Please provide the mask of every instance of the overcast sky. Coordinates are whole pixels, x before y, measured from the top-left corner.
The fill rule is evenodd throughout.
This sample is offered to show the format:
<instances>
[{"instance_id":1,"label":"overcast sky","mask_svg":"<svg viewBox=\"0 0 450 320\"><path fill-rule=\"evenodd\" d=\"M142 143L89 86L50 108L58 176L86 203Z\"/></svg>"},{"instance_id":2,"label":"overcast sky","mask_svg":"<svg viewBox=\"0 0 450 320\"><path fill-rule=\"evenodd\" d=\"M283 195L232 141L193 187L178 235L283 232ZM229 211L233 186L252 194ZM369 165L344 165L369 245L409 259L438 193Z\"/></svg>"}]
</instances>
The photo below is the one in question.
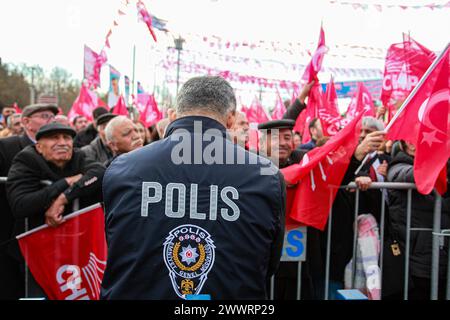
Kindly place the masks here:
<instances>
[{"instance_id":1,"label":"overcast sky","mask_svg":"<svg viewBox=\"0 0 450 320\"><path fill-rule=\"evenodd\" d=\"M402 10L384 8L381 13L372 7L368 11L356 10L350 6L336 5L327 0L313 1L271 0L144 0L149 12L168 21L172 35L192 33L199 34L215 34L231 41L255 41L262 40L291 41L309 44L311 52L315 49L321 20L324 26L327 44L351 44L377 47L387 49L391 43L401 41L402 32L410 32L412 37L434 51L442 50L449 40L450 20L450 9L432 10L427 8ZM117 11L124 3L120 0L0 0L0 56L4 62L38 64L48 70L57 65L66 69L77 79L81 79L83 70L83 45L86 44L98 52L103 46L106 34L117 17ZM122 72L131 76L133 44L137 46L137 64L136 77L147 85L151 82L149 72L158 56L152 50L152 41L144 24L136 21L135 0L131 0L132 4L126 10L127 15L119 20L119 27L114 29L111 39L112 50L108 50L109 62ZM444 4L448 1L349 0L349 2L411 5L421 5L432 3ZM158 51L165 52L171 38L159 33ZM324 64L330 66L335 63L351 66L356 63L356 59L336 62L326 57ZM374 61L379 65L384 65L384 61ZM373 62L367 61L368 66Z\"/></svg>"}]
</instances>

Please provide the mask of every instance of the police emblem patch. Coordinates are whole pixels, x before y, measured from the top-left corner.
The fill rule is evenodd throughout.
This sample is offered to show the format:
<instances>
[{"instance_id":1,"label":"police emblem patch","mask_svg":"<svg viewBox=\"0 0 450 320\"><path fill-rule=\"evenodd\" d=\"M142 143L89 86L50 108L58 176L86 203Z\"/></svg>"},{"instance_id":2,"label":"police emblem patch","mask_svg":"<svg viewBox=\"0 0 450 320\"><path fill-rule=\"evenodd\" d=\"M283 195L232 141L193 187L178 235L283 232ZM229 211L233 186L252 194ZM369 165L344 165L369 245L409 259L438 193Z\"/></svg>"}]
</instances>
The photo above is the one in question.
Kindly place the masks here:
<instances>
[{"instance_id":1,"label":"police emblem patch","mask_svg":"<svg viewBox=\"0 0 450 320\"><path fill-rule=\"evenodd\" d=\"M214 263L215 257L215 248L214 243L209 233L202 228L194 225L182 225L172 230L164 243L163 255L165 263L169 271L169 275L174 289L176 293L180 298L185 299L185 295L190 294L199 294Z\"/></svg>"}]
</instances>

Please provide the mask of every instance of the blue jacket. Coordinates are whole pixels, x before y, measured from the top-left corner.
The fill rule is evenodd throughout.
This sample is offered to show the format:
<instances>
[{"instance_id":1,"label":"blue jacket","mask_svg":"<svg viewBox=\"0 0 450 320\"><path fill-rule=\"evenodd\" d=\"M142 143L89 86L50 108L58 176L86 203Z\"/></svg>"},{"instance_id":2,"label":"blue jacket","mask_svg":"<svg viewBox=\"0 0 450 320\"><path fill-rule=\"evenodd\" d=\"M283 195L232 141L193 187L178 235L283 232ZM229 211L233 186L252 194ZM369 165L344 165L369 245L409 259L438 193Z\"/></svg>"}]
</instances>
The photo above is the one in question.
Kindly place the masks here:
<instances>
[{"instance_id":1,"label":"blue jacket","mask_svg":"<svg viewBox=\"0 0 450 320\"><path fill-rule=\"evenodd\" d=\"M103 190L106 213L105 223L108 246L108 259L101 291L101 299L173 299L184 298L186 294L210 294L212 299L267 299L266 280L277 270L284 238L285 186L282 175L270 161L246 151L229 140L225 128L215 120L204 117L184 117L175 121L168 127L165 139L118 157L108 168L103 181ZM213 156L216 161L212 164L208 164ZM233 165L226 161L234 158Z\"/></svg>"}]
</instances>

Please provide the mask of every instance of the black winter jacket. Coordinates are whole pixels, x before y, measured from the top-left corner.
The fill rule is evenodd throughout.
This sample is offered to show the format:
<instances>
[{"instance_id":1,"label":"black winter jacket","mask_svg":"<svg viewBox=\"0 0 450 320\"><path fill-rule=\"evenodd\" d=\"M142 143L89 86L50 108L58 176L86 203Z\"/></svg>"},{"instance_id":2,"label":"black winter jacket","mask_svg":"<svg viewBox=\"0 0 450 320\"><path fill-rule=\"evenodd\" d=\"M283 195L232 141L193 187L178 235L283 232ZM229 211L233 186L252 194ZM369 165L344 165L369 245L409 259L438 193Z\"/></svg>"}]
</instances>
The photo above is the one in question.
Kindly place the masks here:
<instances>
[{"instance_id":1,"label":"black winter jacket","mask_svg":"<svg viewBox=\"0 0 450 320\"><path fill-rule=\"evenodd\" d=\"M410 252L410 275L422 278L431 278L432 244L432 238L431 231L411 231ZM393 227L398 233L400 246L405 249L406 227L407 190L389 190L389 212ZM432 193L428 195L422 195L416 191L412 191L412 203L411 228L433 228L433 216L435 197ZM413 166L414 158L401 151L393 159L388 172L388 180L394 182L405 182L414 183ZM442 206L441 229L450 229L450 195L448 191L442 198ZM445 237L445 245L440 248L440 276L443 277L447 271L448 251L448 237ZM450 191L450 185L446 188Z\"/></svg>"},{"instance_id":2,"label":"black winter jacket","mask_svg":"<svg viewBox=\"0 0 450 320\"><path fill-rule=\"evenodd\" d=\"M106 299L176 299L190 293L210 294L212 299L267 299L266 281L276 270L279 264L284 235L285 203L285 187L282 175L270 162L233 144L227 137L226 130L221 124L210 118L194 116L181 118L173 122L167 129L166 138L145 147L117 157L106 171L103 183L106 214L106 233L108 245L108 260L102 285L101 298ZM222 163L206 164L204 155L211 152L212 141L224 149L214 156ZM244 160L245 164L227 163L226 157L233 154L234 158ZM261 170L264 166L271 171L271 175L262 175ZM201 164L186 163L198 159ZM179 157L183 157L186 161L178 164ZM181 152L181 140L186 148ZM201 124L201 131L193 130Z\"/></svg>"}]
</instances>

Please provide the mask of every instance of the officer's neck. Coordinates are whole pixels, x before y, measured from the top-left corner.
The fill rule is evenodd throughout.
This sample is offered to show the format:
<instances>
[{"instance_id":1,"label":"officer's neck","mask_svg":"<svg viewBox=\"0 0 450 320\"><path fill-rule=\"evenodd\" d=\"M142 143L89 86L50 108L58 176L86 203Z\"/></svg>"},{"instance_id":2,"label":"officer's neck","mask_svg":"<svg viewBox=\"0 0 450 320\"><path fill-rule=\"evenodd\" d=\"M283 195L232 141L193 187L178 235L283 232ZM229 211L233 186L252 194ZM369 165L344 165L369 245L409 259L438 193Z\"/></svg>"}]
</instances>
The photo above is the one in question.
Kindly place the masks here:
<instances>
[{"instance_id":1,"label":"officer's neck","mask_svg":"<svg viewBox=\"0 0 450 320\"><path fill-rule=\"evenodd\" d=\"M177 115L177 119L178 119L191 116L198 116L207 117L212 119L218 122L224 126L225 127L227 127L227 119L223 117L221 117L214 113L203 110L195 110L191 111L187 111Z\"/></svg>"}]
</instances>

